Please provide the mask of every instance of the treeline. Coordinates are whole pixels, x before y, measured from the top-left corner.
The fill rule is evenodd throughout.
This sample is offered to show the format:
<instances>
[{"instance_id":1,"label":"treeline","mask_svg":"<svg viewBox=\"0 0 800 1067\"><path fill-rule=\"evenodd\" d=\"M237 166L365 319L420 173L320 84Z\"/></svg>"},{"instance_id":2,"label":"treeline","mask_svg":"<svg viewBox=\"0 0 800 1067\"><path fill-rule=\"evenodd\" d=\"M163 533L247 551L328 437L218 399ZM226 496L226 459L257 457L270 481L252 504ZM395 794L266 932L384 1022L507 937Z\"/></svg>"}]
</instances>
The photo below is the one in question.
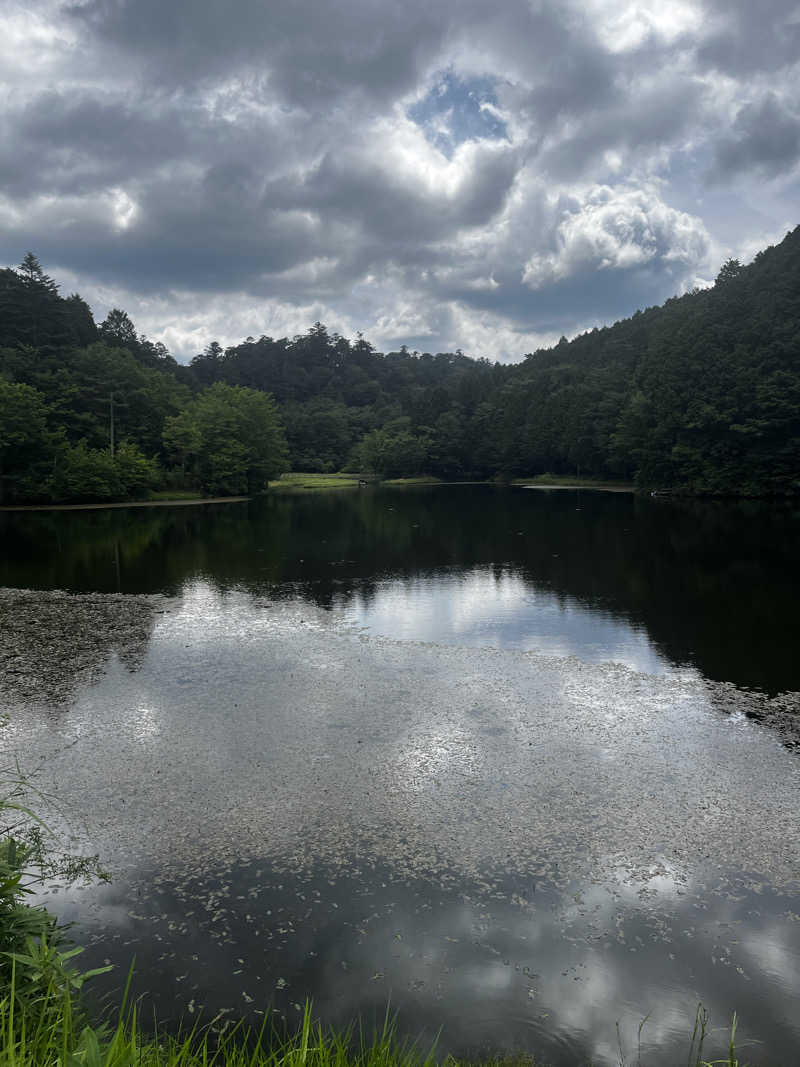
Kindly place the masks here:
<instances>
[{"instance_id":1,"label":"treeline","mask_svg":"<svg viewBox=\"0 0 800 1067\"><path fill-rule=\"evenodd\" d=\"M353 342L316 323L305 335L276 339L264 336L224 349L214 341L187 366L179 365L162 346L138 334L127 313L115 308L99 326L80 295L64 298L31 253L16 270L0 270L0 483L5 499L81 500L141 496L153 488L195 487L211 493L254 492L286 469L327 472L344 469L391 477L426 473L446 478L513 477L547 473L636 480L639 485L696 492L760 494L800 490L800 226L779 245L763 251L746 267L731 259L713 285L526 357L521 364L504 365L455 353L377 352L361 335Z\"/></svg>"},{"instance_id":2,"label":"treeline","mask_svg":"<svg viewBox=\"0 0 800 1067\"><path fill-rule=\"evenodd\" d=\"M253 493L287 468L287 448L282 424L273 399L264 393L218 383L201 390L193 371L178 364L163 346L137 334L128 314L116 308L97 326L87 305L78 295L61 298L54 280L45 274L35 256L29 253L18 270L0 270L0 496L7 501L80 501L142 498L155 489L197 488L212 494Z\"/></svg>"}]
</instances>

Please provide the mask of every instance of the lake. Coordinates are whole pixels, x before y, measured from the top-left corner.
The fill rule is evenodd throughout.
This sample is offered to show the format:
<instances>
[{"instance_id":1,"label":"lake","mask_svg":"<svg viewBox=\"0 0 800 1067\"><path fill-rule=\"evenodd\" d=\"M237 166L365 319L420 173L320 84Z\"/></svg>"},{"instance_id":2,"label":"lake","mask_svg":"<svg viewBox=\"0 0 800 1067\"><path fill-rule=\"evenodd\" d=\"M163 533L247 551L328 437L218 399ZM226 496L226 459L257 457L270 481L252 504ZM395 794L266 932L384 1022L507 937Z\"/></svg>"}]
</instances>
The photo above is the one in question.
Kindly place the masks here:
<instances>
[{"instance_id":1,"label":"lake","mask_svg":"<svg viewBox=\"0 0 800 1067\"><path fill-rule=\"evenodd\" d=\"M389 1003L403 1032L456 1054L527 1049L556 1065L618 1063L620 1034L626 1058L634 1058L641 1019L643 1063L665 1067L686 1058L696 1005L706 1005L717 1028L708 1051L721 1053L734 1009L744 1058L754 1063L797 1062L800 979L797 551L800 507L790 502L660 500L621 493L461 486L272 495L247 503L166 508L0 514L0 710L9 716L0 740L59 802L47 813L74 845L98 853L114 877L107 887L57 887L49 904L75 927L89 966L111 959L118 969L95 988L108 993L123 985L131 959L162 1020L260 1015L267 1007L294 1026L307 996L324 1022L381 1019Z\"/></svg>"}]
</instances>

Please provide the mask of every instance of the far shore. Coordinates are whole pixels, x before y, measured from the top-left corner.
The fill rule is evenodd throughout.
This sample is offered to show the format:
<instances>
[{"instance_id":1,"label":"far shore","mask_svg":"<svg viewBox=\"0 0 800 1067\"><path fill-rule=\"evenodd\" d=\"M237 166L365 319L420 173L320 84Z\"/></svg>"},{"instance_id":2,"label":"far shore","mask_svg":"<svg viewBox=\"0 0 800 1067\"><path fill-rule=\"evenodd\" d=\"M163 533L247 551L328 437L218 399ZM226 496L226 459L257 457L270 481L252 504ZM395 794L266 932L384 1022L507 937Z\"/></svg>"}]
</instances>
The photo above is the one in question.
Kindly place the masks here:
<instances>
[{"instance_id":1,"label":"far shore","mask_svg":"<svg viewBox=\"0 0 800 1067\"><path fill-rule=\"evenodd\" d=\"M636 487L632 485L605 484L593 482L553 483L520 482L515 481L514 484L526 489L551 490L565 490L586 489L605 492L626 493L636 493Z\"/></svg>"},{"instance_id":2,"label":"far shore","mask_svg":"<svg viewBox=\"0 0 800 1067\"><path fill-rule=\"evenodd\" d=\"M117 502L99 502L72 504L45 504L0 506L0 512L52 511L118 509L136 507L163 507L188 506L223 503L245 502L252 498L248 496L232 496L230 497L206 497Z\"/></svg>"},{"instance_id":3,"label":"far shore","mask_svg":"<svg viewBox=\"0 0 800 1067\"><path fill-rule=\"evenodd\" d=\"M198 495L163 499L159 498L135 501L33 504L0 505L0 513L13 512L41 512L189 506L245 502L251 500L251 495L202 497ZM306 474L293 472L270 484L269 490L284 493L333 489L358 489L361 476L337 473L319 474ZM519 478L505 484L519 488L549 490L588 489L631 494L637 490L633 484L569 480L559 481L539 481L535 475L532 479ZM370 484L396 488L443 485L493 485L502 484L491 480L451 481L425 476L421 477L371 480Z\"/></svg>"}]
</instances>

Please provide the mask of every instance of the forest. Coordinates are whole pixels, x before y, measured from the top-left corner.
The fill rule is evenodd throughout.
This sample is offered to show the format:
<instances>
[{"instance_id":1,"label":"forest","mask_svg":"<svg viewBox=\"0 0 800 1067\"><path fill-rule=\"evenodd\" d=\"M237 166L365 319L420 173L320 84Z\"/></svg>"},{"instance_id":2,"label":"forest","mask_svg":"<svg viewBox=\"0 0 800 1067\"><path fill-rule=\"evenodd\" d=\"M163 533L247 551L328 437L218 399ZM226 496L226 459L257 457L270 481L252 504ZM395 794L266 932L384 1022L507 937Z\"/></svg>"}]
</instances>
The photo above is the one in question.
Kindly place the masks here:
<instances>
[{"instance_id":1,"label":"forest","mask_svg":"<svg viewBox=\"0 0 800 1067\"><path fill-rule=\"evenodd\" d=\"M155 491L256 494L286 471L353 471L381 478L429 475L450 480L527 478L541 473L633 481L641 488L696 494L747 495L795 494L800 490L800 225L779 244L758 253L749 266L729 259L711 287L675 297L616 323L527 355L517 365L470 358L461 353L378 352L362 335L351 341L317 324L293 338L252 337L225 349L214 340L187 365L177 363L164 346L140 334L126 312L114 308L99 325L79 294L64 295L31 252L16 269L0 269L0 502L9 503L145 499Z\"/></svg>"}]
</instances>

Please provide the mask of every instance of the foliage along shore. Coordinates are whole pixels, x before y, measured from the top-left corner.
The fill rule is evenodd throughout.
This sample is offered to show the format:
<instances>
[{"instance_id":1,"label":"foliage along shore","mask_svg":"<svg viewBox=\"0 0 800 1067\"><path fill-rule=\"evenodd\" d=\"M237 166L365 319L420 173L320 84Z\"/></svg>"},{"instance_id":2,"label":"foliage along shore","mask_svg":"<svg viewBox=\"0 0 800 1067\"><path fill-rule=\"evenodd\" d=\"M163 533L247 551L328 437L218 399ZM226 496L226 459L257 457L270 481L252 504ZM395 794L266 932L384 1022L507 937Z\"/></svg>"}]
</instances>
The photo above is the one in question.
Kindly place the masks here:
<instances>
[{"instance_id":1,"label":"foliage along shore","mask_svg":"<svg viewBox=\"0 0 800 1067\"><path fill-rule=\"evenodd\" d=\"M505 365L456 353L378 352L363 337L350 342L319 324L293 338L252 337L225 350L214 340L186 366L176 362L164 347L138 333L126 312L114 308L100 325L78 293L65 298L31 252L17 269L0 269L0 502L81 502L141 498L154 489L230 496L257 492L285 471L374 475L382 479L513 480L534 472L616 482L692 494L777 495L800 493L800 233L799 226L778 245L759 253L748 267L730 259L722 268L713 287L689 293L526 357L520 364Z\"/></svg>"},{"instance_id":2,"label":"foliage along shore","mask_svg":"<svg viewBox=\"0 0 800 1067\"><path fill-rule=\"evenodd\" d=\"M162 498L152 497L142 500L129 500L118 502L60 503L0 505L0 512L61 511L139 508L175 507L198 505L246 502L250 500L250 496L218 497L207 497L200 494L189 494L179 495L168 494Z\"/></svg>"},{"instance_id":3,"label":"foliage along shore","mask_svg":"<svg viewBox=\"0 0 800 1067\"><path fill-rule=\"evenodd\" d=\"M632 483L610 482L598 480L591 481L567 476L558 477L548 474L515 479L510 484L505 480L458 481L448 482L432 476L423 476L389 479L365 478L349 473L335 473L293 472L281 475L278 480L267 485L268 491L289 494L299 492L315 492L331 490L349 490L378 485L393 488L451 485L502 485L509 484L539 488L602 490L616 492L634 492L636 488ZM245 502L251 500L252 496L207 496L198 491L185 490L151 492L144 500L134 499L116 502L25 504L0 505L0 512L115 509L133 507L166 507Z\"/></svg>"}]
</instances>

